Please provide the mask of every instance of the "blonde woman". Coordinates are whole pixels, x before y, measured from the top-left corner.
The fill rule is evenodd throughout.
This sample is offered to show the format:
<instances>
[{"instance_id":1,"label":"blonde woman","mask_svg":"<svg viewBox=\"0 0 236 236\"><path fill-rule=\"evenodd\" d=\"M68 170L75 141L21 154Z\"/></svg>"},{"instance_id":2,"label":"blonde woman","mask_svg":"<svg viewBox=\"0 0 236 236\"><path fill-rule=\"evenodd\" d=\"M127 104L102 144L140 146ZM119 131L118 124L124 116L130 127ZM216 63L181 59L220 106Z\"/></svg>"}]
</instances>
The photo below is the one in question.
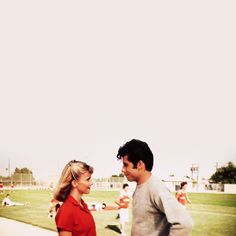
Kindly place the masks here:
<instances>
[{"instance_id":1,"label":"blonde woman","mask_svg":"<svg viewBox=\"0 0 236 236\"><path fill-rule=\"evenodd\" d=\"M89 194L92 185L92 181L91 176L93 172L93 168L85 163L83 162L74 160L69 162L64 168L61 175L60 179L54 193L54 198L59 201L63 202L56 215L55 219L58 231L58 236L96 236L96 229L94 220L92 215L88 208L87 204L82 199L83 194Z\"/></svg>"}]
</instances>

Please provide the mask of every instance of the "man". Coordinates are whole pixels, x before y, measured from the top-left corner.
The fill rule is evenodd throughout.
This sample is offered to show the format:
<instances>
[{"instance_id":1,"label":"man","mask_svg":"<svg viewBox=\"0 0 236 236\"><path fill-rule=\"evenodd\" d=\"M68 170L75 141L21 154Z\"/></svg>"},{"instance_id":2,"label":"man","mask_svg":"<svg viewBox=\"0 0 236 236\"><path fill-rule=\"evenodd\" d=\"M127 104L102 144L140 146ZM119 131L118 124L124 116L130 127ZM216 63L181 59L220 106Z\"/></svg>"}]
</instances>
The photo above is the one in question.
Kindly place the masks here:
<instances>
[{"instance_id":1,"label":"man","mask_svg":"<svg viewBox=\"0 0 236 236\"><path fill-rule=\"evenodd\" d=\"M186 210L181 206L160 179L153 176L151 172L153 165L153 154L146 142L134 139L119 148L117 156L118 159L122 159L123 163L122 171L128 180L129 181L135 181L137 184L133 197L133 217L131 233L132 236L164 236L168 235L173 236L186 236L191 234L192 228L192 221Z\"/></svg>"}]
</instances>

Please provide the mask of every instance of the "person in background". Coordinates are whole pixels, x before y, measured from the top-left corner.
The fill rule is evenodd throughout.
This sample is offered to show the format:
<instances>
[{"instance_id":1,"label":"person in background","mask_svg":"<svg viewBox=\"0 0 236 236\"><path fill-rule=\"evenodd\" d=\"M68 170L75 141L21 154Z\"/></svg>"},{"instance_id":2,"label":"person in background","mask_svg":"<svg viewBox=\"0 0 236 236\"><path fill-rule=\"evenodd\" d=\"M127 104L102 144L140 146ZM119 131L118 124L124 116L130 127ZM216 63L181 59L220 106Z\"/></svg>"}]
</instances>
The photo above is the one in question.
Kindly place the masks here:
<instances>
[{"instance_id":1,"label":"person in background","mask_svg":"<svg viewBox=\"0 0 236 236\"><path fill-rule=\"evenodd\" d=\"M91 211L101 211L105 209L107 205L106 204L106 203L97 202L93 202L88 205L88 209Z\"/></svg>"},{"instance_id":2,"label":"person in background","mask_svg":"<svg viewBox=\"0 0 236 236\"><path fill-rule=\"evenodd\" d=\"M159 178L153 176L151 172L153 165L153 154L147 143L136 139L132 139L119 148L117 156L118 159L122 160L123 164L122 171L128 180L129 181L135 181L137 184L135 191L133 195L132 204L133 219L132 221L131 236L165 236L169 235L174 236L186 236L191 234L193 223L187 211L182 207L164 184Z\"/></svg>"},{"instance_id":3,"label":"person in background","mask_svg":"<svg viewBox=\"0 0 236 236\"><path fill-rule=\"evenodd\" d=\"M10 194L7 194L5 198L4 198L2 202L2 206L20 206L27 205L25 203L13 202L10 198Z\"/></svg>"},{"instance_id":4,"label":"person in background","mask_svg":"<svg viewBox=\"0 0 236 236\"><path fill-rule=\"evenodd\" d=\"M129 190L129 186L126 182L126 184L123 184L123 187L121 192L120 195L115 203L119 206L119 216L121 228L121 235L124 236L126 235L126 229L125 231L126 225L127 222L128 224L129 220L129 209L130 197Z\"/></svg>"},{"instance_id":5,"label":"person in background","mask_svg":"<svg viewBox=\"0 0 236 236\"><path fill-rule=\"evenodd\" d=\"M50 200L50 207L48 211L48 218L55 218L57 212L60 207L60 202L53 198Z\"/></svg>"},{"instance_id":6,"label":"person in background","mask_svg":"<svg viewBox=\"0 0 236 236\"><path fill-rule=\"evenodd\" d=\"M187 188L187 182L182 182L180 186L180 188L176 193L176 198L178 201L179 202L184 206L187 204L185 203L189 203L191 204L190 198L189 200L186 190Z\"/></svg>"},{"instance_id":7,"label":"person in background","mask_svg":"<svg viewBox=\"0 0 236 236\"><path fill-rule=\"evenodd\" d=\"M96 229L95 222L91 213L89 210L87 205L82 198L83 194L89 194L92 185L92 181L91 176L93 172L93 168L85 163L83 162L74 160L69 162L64 168L57 186L54 192L54 199L60 202L63 202L58 210L55 218L56 224L58 231L58 236L96 236Z\"/></svg>"},{"instance_id":8,"label":"person in background","mask_svg":"<svg viewBox=\"0 0 236 236\"><path fill-rule=\"evenodd\" d=\"M4 186L3 182L0 182L0 193L3 193Z\"/></svg>"}]
</instances>

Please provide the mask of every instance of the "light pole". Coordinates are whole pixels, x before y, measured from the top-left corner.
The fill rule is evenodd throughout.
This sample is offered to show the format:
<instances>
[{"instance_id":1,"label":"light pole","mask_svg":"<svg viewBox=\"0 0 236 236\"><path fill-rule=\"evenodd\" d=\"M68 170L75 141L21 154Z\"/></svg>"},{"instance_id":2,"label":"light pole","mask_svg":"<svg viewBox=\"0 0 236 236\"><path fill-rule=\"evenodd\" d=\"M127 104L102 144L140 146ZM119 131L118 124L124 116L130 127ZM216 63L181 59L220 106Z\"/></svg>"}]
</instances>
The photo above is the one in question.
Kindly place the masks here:
<instances>
[{"instance_id":1,"label":"light pole","mask_svg":"<svg viewBox=\"0 0 236 236\"><path fill-rule=\"evenodd\" d=\"M191 176L193 180L193 176L195 172L197 174L196 178L197 177L196 179L197 183L197 188L198 190L199 180L199 165L197 164L192 164L192 166L190 170L191 170Z\"/></svg>"},{"instance_id":2,"label":"light pole","mask_svg":"<svg viewBox=\"0 0 236 236\"><path fill-rule=\"evenodd\" d=\"M8 177L10 177L10 172L11 174L10 167L10 158L8 158Z\"/></svg>"}]
</instances>

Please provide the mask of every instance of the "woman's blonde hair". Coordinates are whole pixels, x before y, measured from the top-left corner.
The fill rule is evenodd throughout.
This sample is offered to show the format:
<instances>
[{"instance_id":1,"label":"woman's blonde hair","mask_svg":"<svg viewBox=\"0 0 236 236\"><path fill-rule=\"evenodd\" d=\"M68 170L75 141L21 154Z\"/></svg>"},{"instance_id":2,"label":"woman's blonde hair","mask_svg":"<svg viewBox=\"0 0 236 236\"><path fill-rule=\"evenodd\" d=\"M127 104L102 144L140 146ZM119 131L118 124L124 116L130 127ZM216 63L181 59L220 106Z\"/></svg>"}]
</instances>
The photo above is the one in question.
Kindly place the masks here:
<instances>
[{"instance_id":1,"label":"woman's blonde hair","mask_svg":"<svg viewBox=\"0 0 236 236\"><path fill-rule=\"evenodd\" d=\"M71 184L73 180L78 180L83 173L89 172L91 175L93 172L93 167L92 167L88 165L84 162L73 160L72 160L65 166L63 170L60 178L56 188L54 192L54 198L59 201L64 202L69 194L71 190L72 184Z\"/></svg>"}]
</instances>

